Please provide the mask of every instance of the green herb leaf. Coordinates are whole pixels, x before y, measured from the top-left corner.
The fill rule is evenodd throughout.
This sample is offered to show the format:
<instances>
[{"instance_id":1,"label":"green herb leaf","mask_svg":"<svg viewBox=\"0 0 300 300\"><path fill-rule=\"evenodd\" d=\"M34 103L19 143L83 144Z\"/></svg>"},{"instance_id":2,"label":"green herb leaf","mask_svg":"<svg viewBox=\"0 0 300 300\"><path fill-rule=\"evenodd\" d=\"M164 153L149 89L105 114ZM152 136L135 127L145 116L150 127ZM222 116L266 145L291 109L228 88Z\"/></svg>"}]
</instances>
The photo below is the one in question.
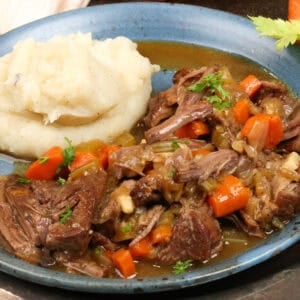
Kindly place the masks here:
<instances>
[{"instance_id":1,"label":"green herb leaf","mask_svg":"<svg viewBox=\"0 0 300 300\"><path fill-rule=\"evenodd\" d=\"M67 181L63 178L61 177L60 176L57 180L58 183L62 185L64 185L66 182Z\"/></svg>"},{"instance_id":2,"label":"green herb leaf","mask_svg":"<svg viewBox=\"0 0 300 300\"><path fill-rule=\"evenodd\" d=\"M49 159L49 157L40 157L39 160L40 165L41 164L45 164Z\"/></svg>"},{"instance_id":3,"label":"green herb leaf","mask_svg":"<svg viewBox=\"0 0 300 300\"><path fill-rule=\"evenodd\" d=\"M72 144L72 141L66 137L65 138L65 139L68 145L68 147L64 149L62 155L63 153L64 160L60 166L58 168L56 173L59 173L62 169L63 168L68 166L74 160L75 156L75 149Z\"/></svg>"},{"instance_id":4,"label":"green herb leaf","mask_svg":"<svg viewBox=\"0 0 300 300\"><path fill-rule=\"evenodd\" d=\"M180 148L179 143L178 141L174 140L172 142L172 147L174 151L175 151Z\"/></svg>"},{"instance_id":5,"label":"green herb leaf","mask_svg":"<svg viewBox=\"0 0 300 300\"><path fill-rule=\"evenodd\" d=\"M278 51L283 49L294 43L298 40L300 40L300 20L287 21L280 19L273 19L260 16L256 17L249 16L250 20L252 21L256 28L259 33L264 36L268 36L273 38L278 39L276 43L276 48Z\"/></svg>"},{"instance_id":6,"label":"green herb leaf","mask_svg":"<svg viewBox=\"0 0 300 300\"><path fill-rule=\"evenodd\" d=\"M59 222L62 223L64 223L69 219L73 212L69 205L67 205L64 212L61 214Z\"/></svg>"},{"instance_id":7,"label":"green herb leaf","mask_svg":"<svg viewBox=\"0 0 300 300\"><path fill-rule=\"evenodd\" d=\"M100 255L101 254L103 250L100 248L96 248L94 252L95 252L96 255Z\"/></svg>"},{"instance_id":8,"label":"green herb leaf","mask_svg":"<svg viewBox=\"0 0 300 300\"><path fill-rule=\"evenodd\" d=\"M121 227L121 230L123 233L127 233L131 231L132 229L132 225L131 224L127 224Z\"/></svg>"},{"instance_id":9,"label":"green herb leaf","mask_svg":"<svg viewBox=\"0 0 300 300\"><path fill-rule=\"evenodd\" d=\"M231 100L230 93L223 89L223 82L224 84L223 76L221 72L217 72L219 73L214 73L208 74L202 78L201 79L200 81L188 87L189 92L190 91L199 93L207 89L209 93L206 97L206 100L211 103L214 107L220 110L227 108L232 106L232 102Z\"/></svg>"},{"instance_id":10,"label":"green herb leaf","mask_svg":"<svg viewBox=\"0 0 300 300\"><path fill-rule=\"evenodd\" d=\"M169 172L170 177L172 177L173 178L175 174L175 168L173 167L172 166Z\"/></svg>"},{"instance_id":11,"label":"green herb leaf","mask_svg":"<svg viewBox=\"0 0 300 300\"><path fill-rule=\"evenodd\" d=\"M230 101L224 101L216 95L211 95L213 96L208 96L206 97L207 101L211 103L213 106L219 110L224 110L222 109L228 108L232 106L232 102Z\"/></svg>"},{"instance_id":12,"label":"green herb leaf","mask_svg":"<svg viewBox=\"0 0 300 300\"><path fill-rule=\"evenodd\" d=\"M173 273L177 275L186 272L188 268L192 266L192 260L188 260L184 261L177 261L175 265L173 267Z\"/></svg>"},{"instance_id":13,"label":"green herb leaf","mask_svg":"<svg viewBox=\"0 0 300 300\"><path fill-rule=\"evenodd\" d=\"M21 177L17 179L16 182L19 183L25 184L29 184L33 181L29 179L24 177Z\"/></svg>"}]
</instances>

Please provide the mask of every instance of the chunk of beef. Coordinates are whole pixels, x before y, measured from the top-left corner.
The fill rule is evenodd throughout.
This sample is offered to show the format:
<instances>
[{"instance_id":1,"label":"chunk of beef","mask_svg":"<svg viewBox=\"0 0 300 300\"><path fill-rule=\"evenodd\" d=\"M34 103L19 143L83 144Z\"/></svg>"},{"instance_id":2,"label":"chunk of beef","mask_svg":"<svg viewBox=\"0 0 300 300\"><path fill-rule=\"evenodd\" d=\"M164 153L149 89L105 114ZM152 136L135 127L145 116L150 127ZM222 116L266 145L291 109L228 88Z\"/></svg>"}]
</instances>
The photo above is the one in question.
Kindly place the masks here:
<instances>
[{"instance_id":1,"label":"chunk of beef","mask_svg":"<svg viewBox=\"0 0 300 300\"><path fill-rule=\"evenodd\" d=\"M178 142L179 147L176 151L161 155L157 154L154 161L154 167L149 174L136 181L136 183L130 194L136 206L142 206L165 200L169 203L179 201L183 191L183 184L175 182L172 174L177 165L183 164L192 159L192 154L190 147L195 147L204 144L200 143L186 141L188 145L183 141Z\"/></svg>"},{"instance_id":2,"label":"chunk of beef","mask_svg":"<svg viewBox=\"0 0 300 300\"><path fill-rule=\"evenodd\" d=\"M58 265L62 266L66 268L66 272L72 274L79 274L97 278L108 277L112 274L112 267L111 263L108 259L103 263L98 263L94 261L90 258L86 256L78 258L75 258L68 255L65 253L59 252L55 254L55 259Z\"/></svg>"},{"instance_id":3,"label":"chunk of beef","mask_svg":"<svg viewBox=\"0 0 300 300\"><path fill-rule=\"evenodd\" d=\"M143 171L147 163L154 159L154 154L150 146L143 144L127 147L123 147L116 151L111 155L111 160L109 172L110 174L118 179L125 177L133 177L137 175L144 175Z\"/></svg>"},{"instance_id":4,"label":"chunk of beef","mask_svg":"<svg viewBox=\"0 0 300 300\"><path fill-rule=\"evenodd\" d=\"M300 134L300 105L298 105L291 114L288 119L285 128L283 136L282 141L284 141L295 138L295 139L299 138Z\"/></svg>"},{"instance_id":5,"label":"chunk of beef","mask_svg":"<svg viewBox=\"0 0 300 300\"><path fill-rule=\"evenodd\" d=\"M16 176L11 176L7 182L5 188L5 196L13 211L16 218L18 222L22 227L27 237L32 243L34 245L41 245L47 233L48 225L52 222L47 216L47 211L45 206L44 206L35 198L30 185L26 184L20 184L16 183Z\"/></svg>"},{"instance_id":6,"label":"chunk of beef","mask_svg":"<svg viewBox=\"0 0 300 300\"><path fill-rule=\"evenodd\" d=\"M7 179L5 176L0 179L0 234L3 241L5 241L5 246L6 250L12 253L18 257L32 263L39 263L41 260L41 253L40 249L36 248L24 231L21 225L19 224L12 208L7 201L5 195L5 186Z\"/></svg>"},{"instance_id":7,"label":"chunk of beef","mask_svg":"<svg viewBox=\"0 0 300 300\"><path fill-rule=\"evenodd\" d=\"M300 158L299 154L295 152L290 152L280 164L279 172L277 172L273 178L272 182L274 202L277 205L278 209L277 215L282 217L291 218L295 214L299 212L300 206L300 184L299 182L300 178L299 174L300 162ZM288 172L289 176L284 176L281 172Z\"/></svg>"},{"instance_id":8,"label":"chunk of beef","mask_svg":"<svg viewBox=\"0 0 300 300\"><path fill-rule=\"evenodd\" d=\"M188 86L200 80L203 76L205 74L209 72L211 72L211 68L209 68L205 66L204 66L199 69L189 68L182 68L177 71L176 72L173 77L173 83L176 84Z\"/></svg>"},{"instance_id":9,"label":"chunk of beef","mask_svg":"<svg viewBox=\"0 0 300 300\"><path fill-rule=\"evenodd\" d=\"M86 176L82 176L73 182L72 181L67 183L69 185L80 185L81 189L76 191L70 198L76 198L77 205L73 207L71 205L72 212L71 216L64 222L56 222L50 225L46 239L46 246L50 249L63 249L77 252L77 253L82 254L87 248L92 235L91 227L94 208L96 203L101 196L104 188L106 174L100 170L96 173L91 173Z\"/></svg>"},{"instance_id":10,"label":"chunk of beef","mask_svg":"<svg viewBox=\"0 0 300 300\"><path fill-rule=\"evenodd\" d=\"M164 211L164 207L160 205L155 205L155 206L140 215L136 226L135 230L137 234L134 239L133 239L129 245L130 246L132 246L141 240L148 235L155 225Z\"/></svg>"},{"instance_id":11,"label":"chunk of beef","mask_svg":"<svg viewBox=\"0 0 300 300\"><path fill-rule=\"evenodd\" d=\"M225 217L236 225L237 228L242 230L246 233L251 236L254 236L260 238L264 238L266 235L257 222L243 211L239 211L241 212L234 213Z\"/></svg>"},{"instance_id":12,"label":"chunk of beef","mask_svg":"<svg viewBox=\"0 0 300 300\"><path fill-rule=\"evenodd\" d=\"M180 109L178 109L174 115L162 123L150 129L145 132L145 137L148 143L152 143L156 141L164 140L168 138L177 130L187 124L193 121L198 119L203 120L208 117L212 115L213 110L211 105L206 101L199 101L199 103L194 104L190 105L188 104ZM199 96L194 93L190 93L190 97L197 97L198 101Z\"/></svg>"},{"instance_id":13,"label":"chunk of beef","mask_svg":"<svg viewBox=\"0 0 300 300\"><path fill-rule=\"evenodd\" d=\"M121 209L120 205L115 197L111 197L112 192L118 187L118 181L112 176L108 176L107 182L105 188L103 196L100 202L99 200L96 205L94 210L92 223L95 224L102 224L110 220L114 219L120 214L121 210Z\"/></svg>"},{"instance_id":14,"label":"chunk of beef","mask_svg":"<svg viewBox=\"0 0 300 300\"><path fill-rule=\"evenodd\" d=\"M150 128L155 126L157 125L162 121L168 118L173 115L176 109L177 99L177 88L176 86L172 86L172 87L165 91L159 93L154 97L151 98L149 102L147 115L145 116L144 121L146 126Z\"/></svg>"},{"instance_id":15,"label":"chunk of beef","mask_svg":"<svg viewBox=\"0 0 300 300\"><path fill-rule=\"evenodd\" d=\"M105 248L106 250L110 251L114 251L118 248L117 244L116 244L113 242L107 237L101 233L99 232L93 232L91 243L92 245L97 246L101 246Z\"/></svg>"},{"instance_id":16,"label":"chunk of beef","mask_svg":"<svg viewBox=\"0 0 300 300\"><path fill-rule=\"evenodd\" d=\"M280 143L278 147L279 150L283 152L290 152L294 151L300 153L300 135L297 136L297 137L290 139Z\"/></svg>"},{"instance_id":17,"label":"chunk of beef","mask_svg":"<svg viewBox=\"0 0 300 300\"><path fill-rule=\"evenodd\" d=\"M256 103L260 104L263 99L266 98L273 98L271 97L278 98L283 99L283 98L288 96L289 92L285 86L278 82L266 81L261 81L262 85L258 92L253 96L251 100Z\"/></svg>"},{"instance_id":18,"label":"chunk of beef","mask_svg":"<svg viewBox=\"0 0 300 300\"><path fill-rule=\"evenodd\" d=\"M229 174L233 173L236 169L238 164L239 158L237 153L232 150L228 150L224 149L210 153L200 159L195 159L178 165L175 174L175 181L180 182L188 182L193 180L197 180L199 184L204 181L210 177L217 177L223 173Z\"/></svg>"},{"instance_id":19,"label":"chunk of beef","mask_svg":"<svg viewBox=\"0 0 300 300\"><path fill-rule=\"evenodd\" d=\"M136 206L143 206L149 203L157 202L158 201L162 199L162 195L160 191L161 189L161 180L160 176L150 175L146 175L148 176L143 177L137 181L133 189L130 194Z\"/></svg>"},{"instance_id":20,"label":"chunk of beef","mask_svg":"<svg viewBox=\"0 0 300 300\"><path fill-rule=\"evenodd\" d=\"M186 92L184 87L193 83L199 80L207 70L207 67L203 67L198 70L195 69L185 68L179 70L174 74L173 79L174 85L167 90L159 93L154 97L150 98L147 114L144 119L145 124L149 128L156 126L163 121L172 116L175 112L180 101L184 96Z\"/></svg>"},{"instance_id":21,"label":"chunk of beef","mask_svg":"<svg viewBox=\"0 0 300 300\"><path fill-rule=\"evenodd\" d=\"M275 204L278 206L278 210L277 215L286 219L290 219L292 217L296 214L300 212L300 183L292 182L294 183L291 183L283 189L279 191L275 200Z\"/></svg>"},{"instance_id":22,"label":"chunk of beef","mask_svg":"<svg viewBox=\"0 0 300 300\"><path fill-rule=\"evenodd\" d=\"M179 260L183 261L188 259L200 261L206 261L216 254L221 251L223 244L221 230L218 221L212 217L211 209L202 201L200 206L194 203L185 203L180 212L179 216L175 222L172 229L172 236L170 242L161 246L158 252L158 257L161 262L167 264L172 264Z\"/></svg>"},{"instance_id":23,"label":"chunk of beef","mask_svg":"<svg viewBox=\"0 0 300 300\"><path fill-rule=\"evenodd\" d=\"M187 87L198 81L207 74L218 71L216 67L209 68L203 67L198 70L192 69L185 69L178 72L174 75L174 79L175 85L169 91L172 95L172 104L176 99L177 107L175 113L167 118L162 118L158 121L149 121L154 114L153 110L149 110L149 113L146 118L146 121L150 129L145 132L145 137L148 143L152 143L156 141L164 140L172 136L175 131L181 127L197 119L201 119L202 120L212 115L213 111L211 104L204 100L206 91L200 93L196 93L188 91ZM165 94L159 94L157 97L157 106L164 105L167 100L161 101ZM159 122L163 120L160 124Z\"/></svg>"},{"instance_id":24,"label":"chunk of beef","mask_svg":"<svg viewBox=\"0 0 300 300\"><path fill-rule=\"evenodd\" d=\"M45 180L34 180L33 182L32 180L31 188L36 199L40 204L49 204L48 208L49 208L53 207L52 200L53 202L55 196L59 194L61 190L61 185L55 181Z\"/></svg>"}]
</instances>

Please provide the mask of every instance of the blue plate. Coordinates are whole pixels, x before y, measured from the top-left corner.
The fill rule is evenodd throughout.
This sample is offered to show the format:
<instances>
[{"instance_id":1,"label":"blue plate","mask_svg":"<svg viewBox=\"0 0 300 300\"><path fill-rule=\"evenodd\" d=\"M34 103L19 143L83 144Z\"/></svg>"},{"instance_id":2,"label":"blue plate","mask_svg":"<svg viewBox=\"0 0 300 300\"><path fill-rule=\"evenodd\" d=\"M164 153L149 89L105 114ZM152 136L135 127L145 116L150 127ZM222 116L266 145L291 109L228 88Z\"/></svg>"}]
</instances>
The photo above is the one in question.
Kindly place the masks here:
<instances>
[{"instance_id":1,"label":"blue plate","mask_svg":"<svg viewBox=\"0 0 300 300\"><path fill-rule=\"evenodd\" d=\"M148 3L128 3L126 4L116 4L91 7L46 18L15 30L0 37L0 56L10 51L16 42L27 37L33 37L39 40L46 40L56 34L65 34L77 32L92 32L94 38L101 39L123 35L135 40L159 40L189 43L213 48L243 56L258 63L286 83L296 94L300 96L300 47L291 47L280 52L275 51L274 40L259 36L248 19L219 11L200 7L176 4ZM300 216L293 220L281 231L273 235L255 247L241 254L216 264L201 268L179 276L173 275L142 280L100 279L71 275L53 271L28 264L0 250L0 270L14 276L44 285L80 291L111 293L144 293L178 289L200 284L219 279L244 270L268 259L300 240ZM6 173L12 171L12 161L4 157L0 162L0 173Z\"/></svg>"}]
</instances>

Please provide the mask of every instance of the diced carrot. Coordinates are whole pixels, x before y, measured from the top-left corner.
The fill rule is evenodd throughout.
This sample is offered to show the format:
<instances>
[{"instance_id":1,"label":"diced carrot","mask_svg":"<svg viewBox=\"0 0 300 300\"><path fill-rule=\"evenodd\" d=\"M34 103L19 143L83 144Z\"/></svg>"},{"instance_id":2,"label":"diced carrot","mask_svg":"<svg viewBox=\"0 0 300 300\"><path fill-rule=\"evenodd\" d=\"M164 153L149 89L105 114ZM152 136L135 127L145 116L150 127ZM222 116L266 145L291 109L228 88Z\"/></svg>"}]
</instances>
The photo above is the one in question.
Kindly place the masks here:
<instances>
[{"instance_id":1,"label":"diced carrot","mask_svg":"<svg viewBox=\"0 0 300 300\"><path fill-rule=\"evenodd\" d=\"M105 256L111 260L112 260L112 256L114 252L113 251L105 250L103 253Z\"/></svg>"},{"instance_id":2,"label":"diced carrot","mask_svg":"<svg viewBox=\"0 0 300 300\"><path fill-rule=\"evenodd\" d=\"M132 276L136 274L136 269L135 264L131 255L130 251L122 248L113 253L112 256L112 261L117 268L125 278L131 277Z\"/></svg>"},{"instance_id":3,"label":"diced carrot","mask_svg":"<svg viewBox=\"0 0 300 300\"><path fill-rule=\"evenodd\" d=\"M187 124L176 131L176 136L179 138L196 138L200 136L205 135L209 133L209 129L208 125L204 122L200 120L196 120L189 123Z\"/></svg>"},{"instance_id":4,"label":"diced carrot","mask_svg":"<svg viewBox=\"0 0 300 300\"><path fill-rule=\"evenodd\" d=\"M240 85L249 96L250 97L251 97L261 88L262 84L260 80L255 76L251 74L250 74L240 82Z\"/></svg>"},{"instance_id":5,"label":"diced carrot","mask_svg":"<svg viewBox=\"0 0 300 300\"><path fill-rule=\"evenodd\" d=\"M249 101L245 99L239 101L234 105L233 109L233 113L235 118L237 122L243 125L245 124L250 115L250 112Z\"/></svg>"},{"instance_id":6,"label":"diced carrot","mask_svg":"<svg viewBox=\"0 0 300 300\"><path fill-rule=\"evenodd\" d=\"M97 158L92 152L88 151L76 151L75 153L75 157L74 159L69 166L69 169L71 172L78 168L83 166L87 164L92 161L96 160Z\"/></svg>"},{"instance_id":7,"label":"diced carrot","mask_svg":"<svg viewBox=\"0 0 300 300\"><path fill-rule=\"evenodd\" d=\"M121 146L119 145L106 145L100 149L98 159L99 157L99 163L102 168L106 170L108 168L109 164L109 158L111 154L119 149L120 149Z\"/></svg>"},{"instance_id":8,"label":"diced carrot","mask_svg":"<svg viewBox=\"0 0 300 300\"><path fill-rule=\"evenodd\" d=\"M270 116L269 123L269 133L266 145L265 146L266 149L272 149L281 141L283 134L284 131L282 121L279 115L273 114Z\"/></svg>"},{"instance_id":9,"label":"diced carrot","mask_svg":"<svg viewBox=\"0 0 300 300\"><path fill-rule=\"evenodd\" d=\"M46 152L37 160L30 165L24 174L26 178L40 180L50 180L55 178L57 174L58 167L62 164L64 160L62 147L54 146Z\"/></svg>"},{"instance_id":10,"label":"diced carrot","mask_svg":"<svg viewBox=\"0 0 300 300\"><path fill-rule=\"evenodd\" d=\"M149 169L151 170L147 170L146 174L148 175L152 175L155 174L155 170L153 169Z\"/></svg>"},{"instance_id":11,"label":"diced carrot","mask_svg":"<svg viewBox=\"0 0 300 300\"><path fill-rule=\"evenodd\" d=\"M294 20L299 20L300 18L300 1L298 0L289 0L288 3L288 19L289 21Z\"/></svg>"},{"instance_id":12,"label":"diced carrot","mask_svg":"<svg viewBox=\"0 0 300 300\"><path fill-rule=\"evenodd\" d=\"M159 225L151 231L150 236L151 243L154 245L155 244L163 242L168 242L170 239L172 235L172 229L170 225Z\"/></svg>"},{"instance_id":13,"label":"diced carrot","mask_svg":"<svg viewBox=\"0 0 300 300\"><path fill-rule=\"evenodd\" d=\"M272 149L281 141L283 133L283 125L280 116L275 114L265 114L261 113L256 115L249 118L242 129L241 132L243 136L247 137L249 144L257 148L256 145L259 144L262 146L258 148Z\"/></svg>"},{"instance_id":14,"label":"diced carrot","mask_svg":"<svg viewBox=\"0 0 300 300\"><path fill-rule=\"evenodd\" d=\"M217 217L221 217L243 208L246 206L248 201L250 197L250 192L249 188L245 187L238 177L231 175L227 175L221 183L217 187L214 191L212 195L208 198L208 202L213 209L214 215Z\"/></svg>"},{"instance_id":15,"label":"diced carrot","mask_svg":"<svg viewBox=\"0 0 300 300\"><path fill-rule=\"evenodd\" d=\"M129 247L129 250L133 258L137 259L140 258L145 258L149 257L152 247L150 240L148 236L146 236L146 237L135 244L133 246Z\"/></svg>"},{"instance_id":16,"label":"diced carrot","mask_svg":"<svg viewBox=\"0 0 300 300\"><path fill-rule=\"evenodd\" d=\"M203 155L203 156L208 154L212 152L211 151L204 149L196 149L198 150L193 150L192 153L193 156L199 155Z\"/></svg>"}]
</instances>

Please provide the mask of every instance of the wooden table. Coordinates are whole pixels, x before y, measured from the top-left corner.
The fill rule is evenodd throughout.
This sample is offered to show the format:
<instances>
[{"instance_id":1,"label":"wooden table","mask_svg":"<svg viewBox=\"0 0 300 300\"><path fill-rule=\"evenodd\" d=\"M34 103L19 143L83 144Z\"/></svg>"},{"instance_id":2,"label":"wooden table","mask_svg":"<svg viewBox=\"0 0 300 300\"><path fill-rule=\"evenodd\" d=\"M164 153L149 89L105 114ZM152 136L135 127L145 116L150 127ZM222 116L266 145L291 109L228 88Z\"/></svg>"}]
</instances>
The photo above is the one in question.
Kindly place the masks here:
<instances>
[{"instance_id":1,"label":"wooden table","mask_svg":"<svg viewBox=\"0 0 300 300\"><path fill-rule=\"evenodd\" d=\"M241 299L245 300L258 299L282 300L280 299L295 300L300 298L300 242L275 257L248 270L221 280L200 286L186 289L174 292L163 293L152 295L132 295L128 296L102 295L97 295L73 292L40 286L0 273L0 299L6 300L29 299L57 300L70 299L74 300L83 299L119 299L125 300L144 299L179 299ZM272 17L286 18L287 10L287 0L267 0L263 1L255 0L200 0L198 1L155 1L158 2L167 2L191 4L195 4L230 12L244 16L251 15L262 15ZM102 4L127 1L91 1L90 5Z\"/></svg>"}]
</instances>

